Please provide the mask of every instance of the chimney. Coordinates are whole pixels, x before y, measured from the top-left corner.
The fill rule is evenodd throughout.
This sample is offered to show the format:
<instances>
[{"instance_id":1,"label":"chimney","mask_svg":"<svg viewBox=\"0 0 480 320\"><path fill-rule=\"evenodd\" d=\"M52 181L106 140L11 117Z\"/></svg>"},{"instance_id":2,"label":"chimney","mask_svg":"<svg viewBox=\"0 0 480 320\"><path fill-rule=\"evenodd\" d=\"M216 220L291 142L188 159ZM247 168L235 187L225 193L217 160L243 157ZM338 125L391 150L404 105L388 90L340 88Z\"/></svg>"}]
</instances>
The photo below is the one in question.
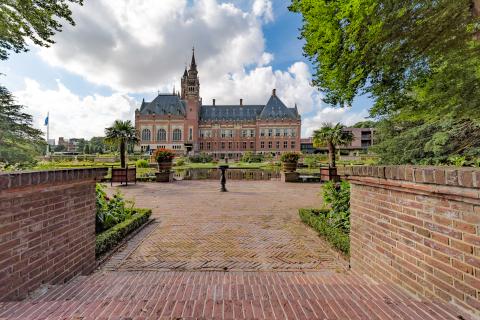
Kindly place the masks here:
<instances>
[{"instance_id":1,"label":"chimney","mask_svg":"<svg viewBox=\"0 0 480 320\"><path fill-rule=\"evenodd\" d=\"M243 106L243 99L240 99L240 106Z\"/></svg>"},{"instance_id":2,"label":"chimney","mask_svg":"<svg viewBox=\"0 0 480 320\"><path fill-rule=\"evenodd\" d=\"M272 92L272 96L276 96L276 89L273 89Z\"/></svg>"},{"instance_id":3,"label":"chimney","mask_svg":"<svg viewBox=\"0 0 480 320\"><path fill-rule=\"evenodd\" d=\"M216 99L213 99L212 104L213 102L213 106L215 106L215 103Z\"/></svg>"}]
</instances>

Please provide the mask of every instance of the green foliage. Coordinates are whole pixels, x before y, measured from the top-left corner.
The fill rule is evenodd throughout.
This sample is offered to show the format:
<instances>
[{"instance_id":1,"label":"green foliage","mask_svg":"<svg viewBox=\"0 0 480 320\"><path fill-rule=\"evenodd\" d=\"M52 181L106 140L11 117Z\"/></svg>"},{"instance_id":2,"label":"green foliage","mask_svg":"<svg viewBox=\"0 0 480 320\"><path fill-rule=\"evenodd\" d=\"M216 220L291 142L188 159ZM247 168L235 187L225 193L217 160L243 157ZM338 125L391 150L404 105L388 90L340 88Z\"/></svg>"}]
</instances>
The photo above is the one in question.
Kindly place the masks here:
<instances>
[{"instance_id":1,"label":"green foliage","mask_svg":"<svg viewBox=\"0 0 480 320\"><path fill-rule=\"evenodd\" d=\"M347 255L349 255L350 249L350 241L349 234L338 228L330 224L328 214L329 216L329 209L299 209L299 214L302 221L313 228L323 237L335 248Z\"/></svg>"},{"instance_id":2,"label":"green foliage","mask_svg":"<svg viewBox=\"0 0 480 320\"><path fill-rule=\"evenodd\" d=\"M96 236L96 243L95 252L97 257L108 251L116 245L121 241L129 234L136 229L142 225L147 222L152 212L150 209L135 209L132 211L132 215L122 222L101 233Z\"/></svg>"},{"instance_id":3,"label":"green foliage","mask_svg":"<svg viewBox=\"0 0 480 320\"><path fill-rule=\"evenodd\" d=\"M193 155L189 157L189 161L192 163L208 163L212 162L213 158L214 157L210 155L205 153L201 153L197 155Z\"/></svg>"},{"instance_id":4,"label":"green foliage","mask_svg":"<svg viewBox=\"0 0 480 320\"><path fill-rule=\"evenodd\" d=\"M344 231L348 233L350 230L350 184L346 181L342 181L339 183L337 183L330 181L323 185L323 199L325 204L329 205L330 209L326 216L328 220L329 224Z\"/></svg>"},{"instance_id":5,"label":"green foliage","mask_svg":"<svg viewBox=\"0 0 480 320\"><path fill-rule=\"evenodd\" d=\"M339 123L334 125L330 123L324 123L320 129L314 131L313 136L313 143L314 147L327 146L329 155L329 163L331 167L336 167L336 147L339 145L347 145L353 141L354 139L352 132L345 130L345 126Z\"/></svg>"},{"instance_id":6,"label":"green foliage","mask_svg":"<svg viewBox=\"0 0 480 320\"><path fill-rule=\"evenodd\" d=\"M280 159L282 162L289 163L294 163L298 162L299 158L300 158L300 154L296 152L284 152L286 153L282 153Z\"/></svg>"},{"instance_id":7,"label":"green foliage","mask_svg":"<svg viewBox=\"0 0 480 320\"><path fill-rule=\"evenodd\" d=\"M96 187L96 232L98 233L108 229L121 222L125 220L131 216L134 204L131 202L125 201L123 197L119 191L111 198L107 196L103 186L101 184L97 184ZM131 205L128 208L127 205Z\"/></svg>"},{"instance_id":8,"label":"green foliage","mask_svg":"<svg viewBox=\"0 0 480 320\"><path fill-rule=\"evenodd\" d=\"M325 94L327 103L338 106L350 105L356 96L366 93L376 101L370 111L370 116L379 121L375 137L379 145L373 149L380 157L382 163L396 164L403 163L446 163L451 155L465 156L469 163L469 157L475 157L479 149L480 119L480 42L478 37L480 26L479 14L471 14L474 3L470 0L429 0L407 1L375 0L347 0L341 1L319 0L293 0L290 10L303 14L303 25L300 36L306 40L304 52L313 62L316 70L313 81Z\"/></svg>"},{"instance_id":9,"label":"green foliage","mask_svg":"<svg viewBox=\"0 0 480 320\"><path fill-rule=\"evenodd\" d=\"M365 121L358 122L351 126L351 127L358 128L375 128L378 122L370 120L367 120Z\"/></svg>"},{"instance_id":10,"label":"green foliage","mask_svg":"<svg viewBox=\"0 0 480 320\"><path fill-rule=\"evenodd\" d=\"M148 161L143 159L140 159L136 161L136 167L139 168L147 168L149 167L149 163Z\"/></svg>"},{"instance_id":11,"label":"green foliage","mask_svg":"<svg viewBox=\"0 0 480 320\"><path fill-rule=\"evenodd\" d=\"M116 120L112 126L105 129L105 143L119 146L120 152L121 167L124 168L125 166L125 158L126 148L127 144L135 144L139 142L139 140L137 137L136 131L130 120L124 121L120 120Z\"/></svg>"},{"instance_id":12,"label":"green foliage","mask_svg":"<svg viewBox=\"0 0 480 320\"><path fill-rule=\"evenodd\" d=\"M480 157L480 125L468 119L452 119L447 116L444 119L435 121L410 121L384 120L380 122L376 132L377 140L377 144L370 149L379 155L381 163L394 164L457 165L470 165L474 164L476 159ZM465 158L465 161L452 161L456 156Z\"/></svg>"},{"instance_id":13,"label":"green foliage","mask_svg":"<svg viewBox=\"0 0 480 320\"><path fill-rule=\"evenodd\" d=\"M32 127L32 119L31 115L22 112L23 106L16 104L12 95L5 87L0 86L0 162L10 165L18 164L23 167L35 164L35 156L41 155L46 146L46 142L43 138L43 133L39 130Z\"/></svg>"},{"instance_id":14,"label":"green foliage","mask_svg":"<svg viewBox=\"0 0 480 320\"><path fill-rule=\"evenodd\" d=\"M177 159L175 165L178 166L183 166L187 163L186 162L185 158L181 157L180 157L178 158Z\"/></svg>"},{"instance_id":15,"label":"green foliage","mask_svg":"<svg viewBox=\"0 0 480 320\"><path fill-rule=\"evenodd\" d=\"M160 163L161 162L170 162L174 160L175 154L172 150L161 148L157 149L156 149L153 156L156 161Z\"/></svg>"},{"instance_id":16,"label":"green foliage","mask_svg":"<svg viewBox=\"0 0 480 320\"><path fill-rule=\"evenodd\" d=\"M23 51L27 51L27 43L30 39L34 44L47 47L55 42L51 39L55 33L62 31L62 25L59 18L62 18L72 25L75 24L72 18L72 13L69 7L69 3L76 3L82 5L83 0L61 0L39 1L8 0L0 2L0 60L4 60L8 58L8 51L13 51L17 53Z\"/></svg>"},{"instance_id":17,"label":"green foliage","mask_svg":"<svg viewBox=\"0 0 480 320\"><path fill-rule=\"evenodd\" d=\"M259 163L263 162L263 155L261 154L254 154L253 152L247 151L249 152L246 152L242 155L241 162L248 163Z\"/></svg>"}]
</instances>

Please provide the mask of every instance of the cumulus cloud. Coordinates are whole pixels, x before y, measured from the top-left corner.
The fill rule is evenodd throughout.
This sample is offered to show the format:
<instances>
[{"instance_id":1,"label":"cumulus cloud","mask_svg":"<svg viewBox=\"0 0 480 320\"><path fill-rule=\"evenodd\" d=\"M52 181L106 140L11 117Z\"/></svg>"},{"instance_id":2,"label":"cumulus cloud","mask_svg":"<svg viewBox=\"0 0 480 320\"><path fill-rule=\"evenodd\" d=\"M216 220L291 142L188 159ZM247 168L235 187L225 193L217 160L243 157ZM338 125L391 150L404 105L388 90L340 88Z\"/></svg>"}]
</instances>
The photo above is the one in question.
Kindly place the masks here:
<instances>
[{"instance_id":1,"label":"cumulus cloud","mask_svg":"<svg viewBox=\"0 0 480 320\"><path fill-rule=\"evenodd\" d=\"M212 98L223 104L238 103L238 99L243 98L246 104L263 104L267 102L273 88L277 88L277 94L290 108L297 104L303 119L303 136L308 135L324 121L341 121L349 125L366 116L366 112L354 113L345 109L331 109L322 104L320 93L311 86L311 75L308 65L303 62L295 62L285 70L274 70L271 65L276 56L266 50L262 26L274 20L271 0L257 0L226 2L215 0L126 0L120 1L99 0L85 2L84 7L72 6L76 27L65 26L65 30L55 36L56 45L40 49L40 56L49 64L74 73L91 83L110 87L114 93L110 96L92 95L81 97L74 94L74 88L66 88L60 81L54 89L46 90L33 80L25 79L25 88L15 93L21 103L28 105L40 128L46 113L50 110L52 119L51 136L88 137L102 134L105 127L116 119L132 119L134 110L138 103L129 94L139 94L158 91L171 92L173 85L178 88L184 65L190 61L192 44L195 48L204 104L210 104Z\"/></svg>"},{"instance_id":2,"label":"cumulus cloud","mask_svg":"<svg viewBox=\"0 0 480 320\"><path fill-rule=\"evenodd\" d=\"M265 22L270 22L274 20L273 12L272 7L272 2L269 0L255 0L253 4L252 10L255 15L263 18Z\"/></svg>"},{"instance_id":3,"label":"cumulus cloud","mask_svg":"<svg viewBox=\"0 0 480 320\"><path fill-rule=\"evenodd\" d=\"M56 44L50 48L41 50L41 56L52 65L61 67L80 75L92 83L111 86L114 90L139 91L156 90L161 84L177 82L183 73L183 65L190 60L192 46L195 46L198 60L202 62L199 66L199 70L206 82L231 72L241 72L246 65L263 65L269 63L272 58L271 54L265 52L265 43L262 30L262 19L273 18L270 1L255 1L252 11L244 11L230 3L220 3L215 0L198 0L190 4L185 0L133 0L117 1L100 0L85 2L83 7L77 6L73 7L76 27L65 26L65 30L55 36Z\"/></svg>"},{"instance_id":4,"label":"cumulus cloud","mask_svg":"<svg viewBox=\"0 0 480 320\"><path fill-rule=\"evenodd\" d=\"M302 129L303 133L302 136L306 137L310 137L313 133L313 131L321 127L323 123L329 122L332 123L337 123L339 122L347 126L349 126L361 121L365 121L368 117L368 110L364 109L359 112L354 112L348 107L344 108L340 108L324 107L317 111L313 117L309 117L303 120L302 125Z\"/></svg>"},{"instance_id":5,"label":"cumulus cloud","mask_svg":"<svg viewBox=\"0 0 480 320\"><path fill-rule=\"evenodd\" d=\"M110 96L94 95L86 96L82 98L76 95L57 80L57 88L46 90L37 81L30 79L25 79L25 88L14 93L18 103L27 106L26 111L32 115L34 119L34 125L39 128L45 129L43 122L48 112L50 113L50 138L57 138L63 136L69 138L77 137L82 138L90 138L94 136L100 136L104 135L104 128L112 124L115 119L133 120L136 103L132 98L126 95L117 93Z\"/></svg>"}]
</instances>

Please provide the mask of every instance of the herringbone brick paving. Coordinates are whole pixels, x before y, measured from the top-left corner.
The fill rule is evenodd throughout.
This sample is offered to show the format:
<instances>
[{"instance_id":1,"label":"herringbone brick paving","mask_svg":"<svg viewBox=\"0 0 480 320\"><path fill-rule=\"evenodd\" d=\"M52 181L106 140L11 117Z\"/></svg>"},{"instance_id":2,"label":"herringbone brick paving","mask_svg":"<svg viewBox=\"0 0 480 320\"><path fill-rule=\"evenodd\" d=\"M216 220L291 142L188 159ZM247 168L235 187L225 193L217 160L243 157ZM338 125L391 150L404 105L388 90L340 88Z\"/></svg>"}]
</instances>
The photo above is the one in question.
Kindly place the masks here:
<instances>
[{"instance_id":1,"label":"herringbone brick paving","mask_svg":"<svg viewBox=\"0 0 480 320\"><path fill-rule=\"evenodd\" d=\"M78 277L66 284L51 288L42 295L20 302L0 303L0 319L415 319L473 319L444 303L417 299L392 284L380 283L347 270L345 262L338 258L314 232L299 222L296 211L300 207L317 207L321 205L317 185L284 184L279 182L236 182L229 185L230 193L220 195L216 182L189 181L169 184L143 184L121 189L130 198L135 198L137 205L152 208L157 222L146 227L106 263L91 276Z\"/></svg>"},{"instance_id":2,"label":"herringbone brick paving","mask_svg":"<svg viewBox=\"0 0 480 320\"><path fill-rule=\"evenodd\" d=\"M345 270L345 265L318 236L315 232L303 224L298 218L297 209L302 206L321 206L321 198L316 195L319 190L318 185L303 185L300 192L298 185L280 185L280 182L231 182L229 193L218 193L218 182L211 181L198 183L193 181L166 185L161 189L154 184L125 190L128 196L148 206L159 207L154 210L154 215L160 219L161 223L117 269L122 270L158 270L162 269L189 270ZM184 190L185 186L190 187L184 192L172 192L172 189Z\"/></svg>"}]
</instances>

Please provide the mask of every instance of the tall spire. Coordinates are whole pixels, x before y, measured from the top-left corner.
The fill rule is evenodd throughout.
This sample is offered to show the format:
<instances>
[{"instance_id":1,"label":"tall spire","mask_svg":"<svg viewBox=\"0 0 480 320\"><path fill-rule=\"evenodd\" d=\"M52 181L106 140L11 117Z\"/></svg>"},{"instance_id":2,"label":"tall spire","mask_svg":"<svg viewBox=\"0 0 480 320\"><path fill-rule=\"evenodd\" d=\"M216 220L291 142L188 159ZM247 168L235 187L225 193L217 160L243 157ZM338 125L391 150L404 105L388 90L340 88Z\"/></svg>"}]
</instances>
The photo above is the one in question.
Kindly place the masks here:
<instances>
[{"instance_id":1,"label":"tall spire","mask_svg":"<svg viewBox=\"0 0 480 320\"><path fill-rule=\"evenodd\" d=\"M190 70L196 70L197 68L196 62L195 59L194 51L195 51L194 47L192 47L192 58L190 68Z\"/></svg>"}]
</instances>

